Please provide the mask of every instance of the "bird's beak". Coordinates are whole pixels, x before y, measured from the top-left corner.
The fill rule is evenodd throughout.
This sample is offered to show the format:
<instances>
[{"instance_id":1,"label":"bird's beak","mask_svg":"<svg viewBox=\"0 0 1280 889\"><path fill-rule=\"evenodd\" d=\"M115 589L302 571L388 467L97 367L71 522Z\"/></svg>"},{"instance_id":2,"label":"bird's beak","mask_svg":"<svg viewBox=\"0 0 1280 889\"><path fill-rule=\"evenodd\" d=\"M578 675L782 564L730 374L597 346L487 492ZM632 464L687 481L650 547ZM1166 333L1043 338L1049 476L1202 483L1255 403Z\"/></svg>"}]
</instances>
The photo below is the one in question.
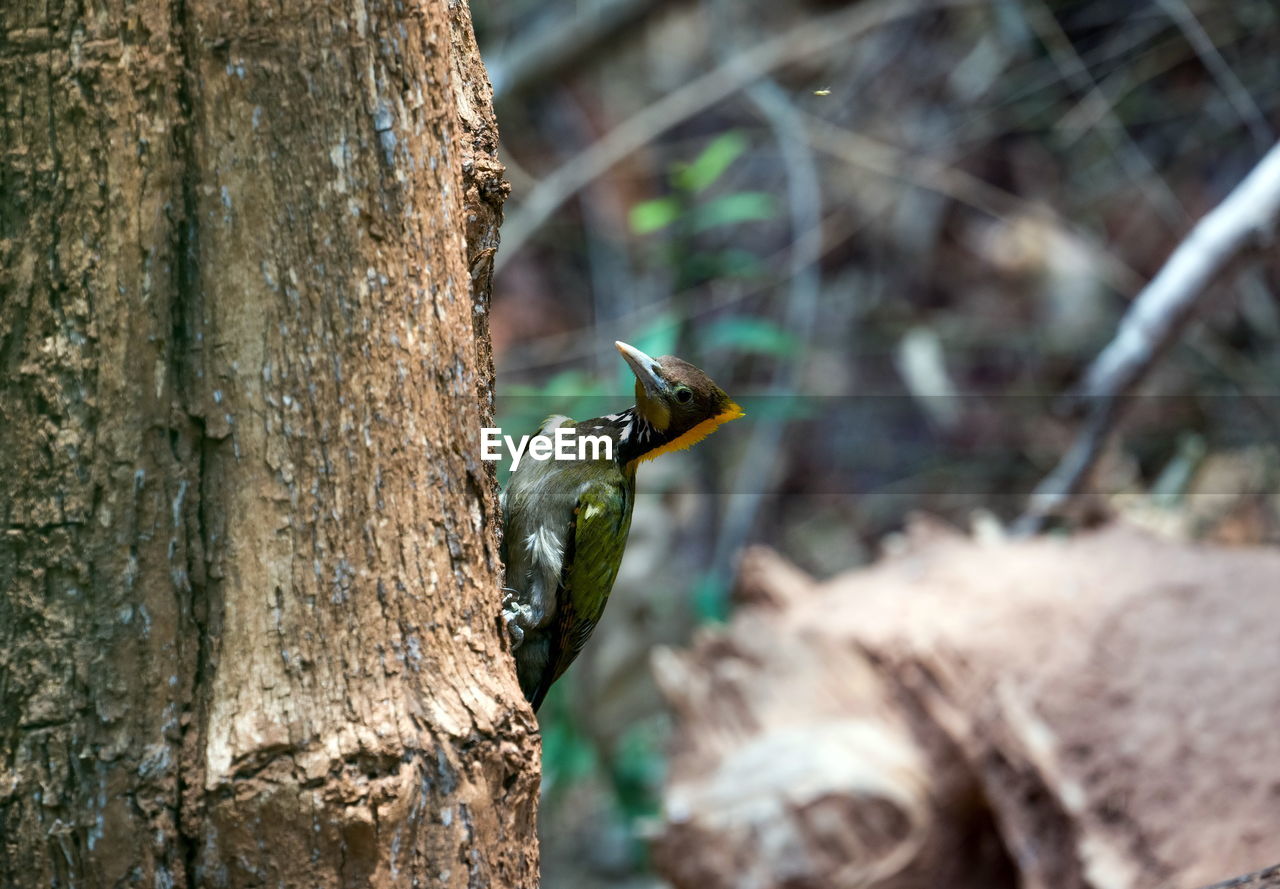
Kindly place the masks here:
<instances>
[{"instance_id":1,"label":"bird's beak","mask_svg":"<svg viewBox=\"0 0 1280 889\"><path fill-rule=\"evenodd\" d=\"M668 386L659 374L659 364L655 359L636 348L620 341L616 341L615 346L628 364L650 398L657 399Z\"/></svg>"}]
</instances>

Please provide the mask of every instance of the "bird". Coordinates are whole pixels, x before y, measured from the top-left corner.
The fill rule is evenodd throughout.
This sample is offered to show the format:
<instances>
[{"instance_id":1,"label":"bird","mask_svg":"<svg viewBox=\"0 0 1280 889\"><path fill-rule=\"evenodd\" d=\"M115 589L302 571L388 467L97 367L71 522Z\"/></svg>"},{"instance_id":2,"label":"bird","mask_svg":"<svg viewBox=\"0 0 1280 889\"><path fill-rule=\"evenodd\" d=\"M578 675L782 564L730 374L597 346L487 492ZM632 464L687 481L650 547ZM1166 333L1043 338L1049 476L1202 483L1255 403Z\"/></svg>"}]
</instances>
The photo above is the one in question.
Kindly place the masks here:
<instances>
[{"instance_id":1,"label":"bird","mask_svg":"<svg viewBox=\"0 0 1280 889\"><path fill-rule=\"evenodd\" d=\"M553 684L580 653L603 614L625 550L636 493L636 473L640 463L695 444L727 422L745 415L741 408L699 368L675 356L652 357L621 341L614 343L636 378L634 405L619 412L579 422L557 414L544 420L535 436L606 436L611 447L585 451L592 459L522 460L510 477L500 499L503 519L502 556L505 567L502 614L511 642L519 684L535 713Z\"/></svg>"}]
</instances>

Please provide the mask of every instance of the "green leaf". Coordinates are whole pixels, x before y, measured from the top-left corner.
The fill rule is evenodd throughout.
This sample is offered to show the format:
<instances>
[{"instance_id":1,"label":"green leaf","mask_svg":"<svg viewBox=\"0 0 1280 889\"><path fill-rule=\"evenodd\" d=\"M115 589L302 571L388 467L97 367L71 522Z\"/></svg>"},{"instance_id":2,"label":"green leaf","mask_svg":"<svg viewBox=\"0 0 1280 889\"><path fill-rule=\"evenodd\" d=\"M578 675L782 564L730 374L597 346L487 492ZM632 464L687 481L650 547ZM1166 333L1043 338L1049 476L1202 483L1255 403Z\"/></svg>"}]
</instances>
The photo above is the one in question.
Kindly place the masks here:
<instances>
[{"instance_id":1,"label":"green leaf","mask_svg":"<svg viewBox=\"0 0 1280 889\"><path fill-rule=\"evenodd\" d=\"M699 232L721 227L753 221L765 221L775 218L776 211L772 195L763 192L745 191L721 196L699 206L693 211L693 231Z\"/></svg>"},{"instance_id":2,"label":"green leaf","mask_svg":"<svg viewBox=\"0 0 1280 889\"><path fill-rule=\"evenodd\" d=\"M645 201L632 207L629 214L629 220L632 231L638 235L648 234L659 230L671 224L680 216L681 209L677 200L671 196Z\"/></svg>"},{"instance_id":3,"label":"green leaf","mask_svg":"<svg viewBox=\"0 0 1280 889\"><path fill-rule=\"evenodd\" d=\"M746 137L740 131L729 131L721 134L711 141L697 158L690 163L675 170L673 179L677 187L689 192L697 193L707 188L720 178L730 165L746 151L748 145Z\"/></svg>"},{"instance_id":4,"label":"green leaf","mask_svg":"<svg viewBox=\"0 0 1280 889\"><path fill-rule=\"evenodd\" d=\"M786 357L797 353L800 345L791 334L773 322L765 319L742 316L734 316L715 320L706 329L701 340L706 348L726 348L749 353Z\"/></svg>"},{"instance_id":5,"label":"green leaf","mask_svg":"<svg viewBox=\"0 0 1280 889\"><path fill-rule=\"evenodd\" d=\"M759 256L747 250L740 248L729 248L718 253L714 257L716 272L713 277L724 277L744 279L752 279L762 277L765 272L765 267Z\"/></svg>"}]
</instances>

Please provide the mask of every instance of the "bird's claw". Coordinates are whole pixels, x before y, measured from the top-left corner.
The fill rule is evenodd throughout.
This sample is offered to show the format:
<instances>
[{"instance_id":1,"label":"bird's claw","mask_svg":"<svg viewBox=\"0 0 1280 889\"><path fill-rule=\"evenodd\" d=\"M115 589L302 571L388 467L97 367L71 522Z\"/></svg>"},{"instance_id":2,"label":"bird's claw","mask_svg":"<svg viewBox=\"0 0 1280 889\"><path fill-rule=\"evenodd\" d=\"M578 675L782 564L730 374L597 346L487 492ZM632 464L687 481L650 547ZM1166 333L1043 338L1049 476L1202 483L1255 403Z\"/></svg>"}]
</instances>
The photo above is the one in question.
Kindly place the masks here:
<instances>
[{"instance_id":1,"label":"bird's claw","mask_svg":"<svg viewBox=\"0 0 1280 889\"><path fill-rule=\"evenodd\" d=\"M502 609L502 616L512 643L512 650L518 649L524 641L525 632L532 624L532 608L528 605L522 605L514 598L517 591L504 588L504 592L512 594L504 597Z\"/></svg>"}]
</instances>

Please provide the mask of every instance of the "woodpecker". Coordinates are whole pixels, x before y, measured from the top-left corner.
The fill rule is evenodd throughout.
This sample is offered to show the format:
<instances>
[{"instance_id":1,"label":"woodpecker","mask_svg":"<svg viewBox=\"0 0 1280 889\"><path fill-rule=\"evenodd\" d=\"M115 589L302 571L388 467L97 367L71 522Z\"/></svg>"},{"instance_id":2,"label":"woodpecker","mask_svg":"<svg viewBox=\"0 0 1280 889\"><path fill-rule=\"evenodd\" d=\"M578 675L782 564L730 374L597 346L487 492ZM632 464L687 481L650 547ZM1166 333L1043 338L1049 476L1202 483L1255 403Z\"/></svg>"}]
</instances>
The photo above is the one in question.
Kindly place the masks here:
<instances>
[{"instance_id":1,"label":"woodpecker","mask_svg":"<svg viewBox=\"0 0 1280 889\"><path fill-rule=\"evenodd\" d=\"M557 415L545 419L536 435L554 437L557 429L571 428L575 436L607 436L612 442L611 458L599 451L597 459L561 461L524 459L512 474L502 494L504 582L503 618L512 641L520 686L536 712L550 688L581 651L604 611L625 549L633 510L638 465L668 452L687 448L744 413L702 370L672 355L655 359L627 344L614 343L636 377L634 406L614 414L583 421Z\"/></svg>"}]
</instances>

